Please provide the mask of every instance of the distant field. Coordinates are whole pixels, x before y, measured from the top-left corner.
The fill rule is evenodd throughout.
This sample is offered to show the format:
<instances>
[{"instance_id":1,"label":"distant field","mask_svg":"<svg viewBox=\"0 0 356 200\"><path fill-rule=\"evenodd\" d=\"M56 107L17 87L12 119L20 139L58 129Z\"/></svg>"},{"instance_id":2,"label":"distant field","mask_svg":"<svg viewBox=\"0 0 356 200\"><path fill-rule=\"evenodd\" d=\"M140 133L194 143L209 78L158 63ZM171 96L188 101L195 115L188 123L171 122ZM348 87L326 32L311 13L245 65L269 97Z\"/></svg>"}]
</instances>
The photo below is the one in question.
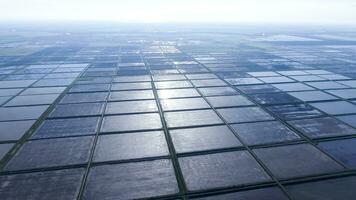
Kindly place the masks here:
<instances>
[{"instance_id":1,"label":"distant field","mask_svg":"<svg viewBox=\"0 0 356 200\"><path fill-rule=\"evenodd\" d=\"M37 51L38 51L44 47L15 47L13 48L9 47L7 48L0 48L0 56L23 56L31 54Z\"/></svg>"}]
</instances>

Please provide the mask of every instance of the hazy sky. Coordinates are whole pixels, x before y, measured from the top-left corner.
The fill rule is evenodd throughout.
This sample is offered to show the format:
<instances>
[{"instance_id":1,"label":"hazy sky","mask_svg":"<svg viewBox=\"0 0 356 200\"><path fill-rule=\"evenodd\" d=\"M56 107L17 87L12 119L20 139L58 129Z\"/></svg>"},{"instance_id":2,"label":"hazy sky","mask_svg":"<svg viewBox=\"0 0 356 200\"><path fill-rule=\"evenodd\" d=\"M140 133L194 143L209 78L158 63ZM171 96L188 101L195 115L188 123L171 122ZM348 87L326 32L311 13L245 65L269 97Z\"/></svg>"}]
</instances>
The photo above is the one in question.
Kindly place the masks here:
<instances>
[{"instance_id":1,"label":"hazy sky","mask_svg":"<svg viewBox=\"0 0 356 200\"><path fill-rule=\"evenodd\" d=\"M104 20L124 22L228 22L258 22L262 23L267 22L282 22L292 23L296 22L321 23L333 23L344 24L351 23L356 24L356 0L0 0L0 20L4 21L9 20Z\"/></svg>"}]
</instances>

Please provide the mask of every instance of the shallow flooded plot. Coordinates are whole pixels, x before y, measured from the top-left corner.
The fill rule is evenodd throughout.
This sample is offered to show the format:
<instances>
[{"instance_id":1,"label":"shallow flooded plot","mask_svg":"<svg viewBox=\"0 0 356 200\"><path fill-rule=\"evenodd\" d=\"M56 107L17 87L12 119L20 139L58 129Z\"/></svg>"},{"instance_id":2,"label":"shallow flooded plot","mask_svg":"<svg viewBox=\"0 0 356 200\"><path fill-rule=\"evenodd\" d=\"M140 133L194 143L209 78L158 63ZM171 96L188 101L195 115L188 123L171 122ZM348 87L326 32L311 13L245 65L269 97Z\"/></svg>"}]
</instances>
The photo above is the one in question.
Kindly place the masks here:
<instances>
[{"instance_id":1,"label":"shallow flooded plot","mask_svg":"<svg viewBox=\"0 0 356 200\"><path fill-rule=\"evenodd\" d=\"M334 102L328 102L316 103L312 103L311 105L324 112L331 115L345 114L349 114L356 113L356 105L345 101L338 101Z\"/></svg>"},{"instance_id":2,"label":"shallow flooded plot","mask_svg":"<svg viewBox=\"0 0 356 200\"><path fill-rule=\"evenodd\" d=\"M39 138L43 138L62 137L71 136L90 135L95 134L98 128L99 121L99 117L84 117L82 118L77 118L59 119L45 120L43 123L34 134L32 137L37 139Z\"/></svg>"},{"instance_id":3,"label":"shallow flooded plot","mask_svg":"<svg viewBox=\"0 0 356 200\"><path fill-rule=\"evenodd\" d=\"M318 89L340 89L347 88L349 87L342 84L332 81L321 81L319 82L308 82L307 84L314 87Z\"/></svg>"},{"instance_id":4,"label":"shallow flooded plot","mask_svg":"<svg viewBox=\"0 0 356 200\"><path fill-rule=\"evenodd\" d=\"M286 92L297 91L304 91L309 90L313 90L315 89L305 84L301 83L284 83L282 84L273 84L273 88L274 87ZM312 83L314 83L313 81Z\"/></svg>"},{"instance_id":5,"label":"shallow flooded plot","mask_svg":"<svg viewBox=\"0 0 356 200\"><path fill-rule=\"evenodd\" d=\"M113 102L109 102L107 105L105 114L122 114L137 113L152 112L156 112L158 111L157 106L155 100L139 100L137 101L131 101Z\"/></svg>"},{"instance_id":6,"label":"shallow flooded plot","mask_svg":"<svg viewBox=\"0 0 356 200\"><path fill-rule=\"evenodd\" d=\"M137 162L121 164L96 166L92 168L89 174L87 185L84 192L84 199L113 199L117 198L122 199L148 198L150 197L161 196L178 193L179 189L176 180L172 163L170 160L157 160L153 161Z\"/></svg>"},{"instance_id":7,"label":"shallow flooded plot","mask_svg":"<svg viewBox=\"0 0 356 200\"><path fill-rule=\"evenodd\" d=\"M57 94L46 94L42 95L34 95L18 96L14 98L4 105L7 106L18 106L35 105L42 105L47 104L47 105L51 104L56 100L59 95Z\"/></svg>"},{"instance_id":8,"label":"shallow flooded plot","mask_svg":"<svg viewBox=\"0 0 356 200\"><path fill-rule=\"evenodd\" d=\"M27 87L31 85L35 82L37 81L35 80L15 80L13 81L0 81L0 88L19 88L23 87L21 88Z\"/></svg>"},{"instance_id":9,"label":"shallow flooded plot","mask_svg":"<svg viewBox=\"0 0 356 200\"><path fill-rule=\"evenodd\" d=\"M316 200L333 199L353 199L355 194L353 189L356 185L356 176L351 176L349 177L345 177L323 180L310 182L292 185L287 185L286 188L293 198L307 200L313 200L318 199Z\"/></svg>"},{"instance_id":10,"label":"shallow flooded plot","mask_svg":"<svg viewBox=\"0 0 356 200\"><path fill-rule=\"evenodd\" d=\"M178 153L182 153L198 151L211 150L227 148L238 147L242 145L232 132L227 126L211 126L207 127L201 127L197 128L183 129L171 130L170 133L175 149Z\"/></svg>"},{"instance_id":11,"label":"shallow flooded plot","mask_svg":"<svg viewBox=\"0 0 356 200\"><path fill-rule=\"evenodd\" d=\"M161 82L155 82L155 85L157 89L166 89L183 88L189 88L194 86L188 81L163 81Z\"/></svg>"},{"instance_id":12,"label":"shallow flooded plot","mask_svg":"<svg viewBox=\"0 0 356 200\"><path fill-rule=\"evenodd\" d=\"M33 86L38 87L42 87L59 86L69 86L74 80L74 78L64 78L62 79L44 79L40 80L33 85Z\"/></svg>"},{"instance_id":13,"label":"shallow flooded plot","mask_svg":"<svg viewBox=\"0 0 356 200\"><path fill-rule=\"evenodd\" d=\"M245 97L241 95L236 95L232 96L220 96L208 97L206 98L212 106L216 108L219 107L228 107L245 106L254 105L254 103L249 100Z\"/></svg>"},{"instance_id":14,"label":"shallow flooded plot","mask_svg":"<svg viewBox=\"0 0 356 200\"><path fill-rule=\"evenodd\" d=\"M248 145L255 145L273 143L284 142L297 140L301 138L295 133L287 127L281 123L277 121L270 121L268 122L264 122L246 123L236 124L232 125L232 127L242 140Z\"/></svg>"},{"instance_id":15,"label":"shallow flooded plot","mask_svg":"<svg viewBox=\"0 0 356 200\"><path fill-rule=\"evenodd\" d=\"M44 168L60 166L69 165L82 164L86 163L89 159L89 155L91 147L93 143L93 137L77 137L73 138L53 139L32 141L26 142L23 146L17 153L8 163L4 169L10 171L18 170L22 170L40 168Z\"/></svg>"},{"instance_id":16,"label":"shallow flooded plot","mask_svg":"<svg viewBox=\"0 0 356 200\"><path fill-rule=\"evenodd\" d=\"M192 80L193 85L196 87L201 87L218 86L223 86L228 85L225 82L220 79L208 79L204 80Z\"/></svg>"},{"instance_id":17,"label":"shallow flooded plot","mask_svg":"<svg viewBox=\"0 0 356 200\"><path fill-rule=\"evenodd\" d=\"M191 88L189 89L171 89L159 90L157 91L158 93L159 98L165 99L168 98L177 98L192 97L196 97L200 96L196 89Z\"/></svg>"},{"instance_id":18,"label":"shallow flooded plot","mask_svg":"<svg viewBox=\"0 0 356 200\"><path fill-rule=\"evenodd\" d=\"M4 156L5 158L5 156L10 150L13 146L13 145L12 143L9 143L5 144L0 144L0 161Z\"/></svg>"},{"instance_id":19,"label":"shallow flooded plot","mask_svg":"<svg viewBox=\"0 0 356 200\"><path fill-rule=\"evenodd\" d=\"M356 97L356 89L339 89L337 90L325 90L328 92L332 94L341 98L348 99L355 99Z\"/></svg>"},{"instance_id":20,"label":"shallow flooded plot","mask_svg":"<svg viewBox=\"0 0 356 200\"><path fill-rule=\"evenodd\" d=\"M79 84L75 85L68 91L73 93L86 92L101 92L108 91L110 86L110 84L90 84L82 85Z\"/></svg>"},{"instance_id":21,"label":"shallow flooded plot","mask_svg":"<svg viewBox=\"0 0 356 200\"><path fill-rule=\"evenodd\" d=\"M35 120L27 120L25 121L14 121L4 122L0 122L0 141L6 141L17 140L21 138L32 126L35 122Z\"/></svg>"},{"instance_id":22,"label":"shallow flooded plot","mask_svg":"<svg viewBox=\"0 0 356 200\"><path fill-rule=\"evenodd\" d=\"M209 104L202 98L182 98L180 99L166 99L160 100L162 107L163 110L166 111L182 110L199 109L210 108Z\"/></svg>"},{"instance_id":23,"label":"shallow flooded plot","mask_svg":"<svg viewBox=\"0 0 356 200\"><path fill-rule=\"evenodd\" d=\"M22 89L0 89L0 97L13 96L21 92L22 91L24 90Z\"/></svg>"},{"instance_id":24,"label":"shallow flooded plot","mask_svg":"<svg viewBox=\"0 0 356 200\"><path fill-rule=\"evenodd\" d=\"M0 121L20 120L24 120L37 119L47 110L48 106L32 106L28 107L0 107Z\"/></svg>"},{"instance_id":25,"label":"shallow flooded plot","mask_svg":"<svg viewBox=\"0 0 356 200\"><path fill-rule=\"evenodd\" d=\"M256 78L236 78L232 79L228 78L230 79L225 79L229 84L234 85L238 85L236 86L243 85L260 84L264 83L260 80Z\"/></svg>"},{"instance_id":26,"label":"shallow flooded plot","mask_svg":"<svg viewBox=\"0 0 356 200\"><path fill-rule=\"evenodd\" d=\"M132 100L139 100L150 99L154 99L153 91L149 90L135 91L137 90L133 91L116 91L111 93L109 97L109 100L112 101Z\"/></svg>"},{"instance_id":27,"label":"shallow flooded plot","mask_svg":"<svg viewBox=\"0 0 356 200\"><path fill-rule=\"evenodd\" d=\"M355 128L356 128L356 115L346 115L342 116L339 116L336 118L342 121Z\"/></svg>"},{"instance_id":28,"label":"shallow flooded plot","mask_svg":"<svg viewBox=\"0 0 356 200\"><path fill-rule=\"evenodd\" d=\"M346 81L337 81L337 82L347 86L352 87L354 88L356 84L356 80L350 80Z\"/></svg>"},{"instance_id":29,"label":"shallow flooded plot","mask_svg":"<svg viewBox=\"0 0 356 200\"><path fill-rule=\"evenodd\" d=\"M249 184L267 182L271 180L267 174L259 165L247 151L235 151L231 152L185 157L178 158L182 170L183 176L189 191L206 189Z\"/></svg>"},{"instance_id":30,"label":"shallow flooded plot","mask_svg":"<svg viewBox=\"0 0 356 200\"><path fill-rule=\"evenodd\" d=\"M241 108L231 108L219 109L217 110L224 119L229 123L234 123L249 122L258 121L273 120L274 118L266 112L260 108L258 107L245 107Z\"/></svg>"},{"instance_id":31,"label":"shallow flooded plot","mask_svg":"<svg viewBox=\"0 0 356 200\"><path fill-rule=\"evenodd\" d=\"M68 94L64 96L60 102L61 104L78 103L97 102L101 102L105 101L108 94L109 93L103 92L97 92L95 93L82 93Z\"/></svg>"},{"instance_id":32,"label":"shallow flooded plot","mask_svg":"<svg viewBox=\"0 0 356 200\"><path fill-rule=\"evenodd\" d=\"M112 84L111 89L112 91L121 90L138 90L151 89L152 87L151 82L140 82L136 83L135 82L131 83L116 83Z\"/></svg>"},{"instance_id":33,"label":"shallow flooded plot","mask_svg":"<svg viewBox=\"0 0 356 200\"><path fill-rule=\"evenodd\" d=\"M85 169L83 168L79 168L77 169L69 169L53 171L31 173L8 175L4 175L0 176L0 182L5 183L0 186L0 196L4 199L23 199L34 200L43 199L47 198L56 200L65 199L75 199L79 192L80 186L81 181L84 175Z\"/></svg>"},{"instance_id":34,"label":"shallow flooded plot","mask_svg":"<svg viewBox=\"0 0 356 200\"><path fill-rule=\"evenodd\" d=\"M270 93L266 93L262 94L257 94L251 95L249 96L257 102L257 103L262 104L272 105L275 104L285 104L296 103L300 103L301 101L294 97L286 93L274 93L268 94Z\"/></svg>"},{"instance_id":35,"label":"shallow flooded plot","mask_svg":"<svg viewBox=\"0 0 356 200\"><path fill-rule=\"evenodd\" d=\"M328 153L343 163L347 166L351 168L356 168L356 151L355 147L356 143L356 139L346 139L344 140L339 140L323 142L319 143L319 146L323 149Z\"/></svg>"},{"instance_id":36,"label":"shallow flooded plot","mask_svg":"<svg viewBox=\"0 0 356 200\"><path fill-rule=\"evenodd\" d=\"M63 92L66 88L67 87L41 87L37 88L28 88L23 91L20 95L32 95L49 94L59 94Z\"/></svg>"},{"instance_id":37,"label":"shallow flooded plot","mask_svg":"<svg viewBox=\"0 0 356 200\"><path fill-rule=\"evenodd\" d=\"M103 111L104 105L103 103L83 103L79 104L67 104L59 105L54 109L50 115L50 117L75 117L84 116L101 115Z\"/></svg>"},{"instance_id":38,"label":"shallow flooded plot","mask_svg":"<svg viewBox=\"0 0 356 200\"><path fill-rule=\"evenodd\" d=\"M158 129L162 128L162 125L161 120L159 114L155 113L151 113L149 114L138 114L122 115L108 116L104 117L102 125L100 131L103 132L119 132L132 131L147 130Z\"/></svg>"},{"instance_id":39,"label":"shallow flooded plot","mask_svg":"<svg viewBox=\"0 0 356 200\"><path fill-rule=\"evenodd\" d=\"M334 161L329 157L311 145L307 144L300 144L298 145L291 145L276 147L265 148L255 149L254 151L259 159L263 160L262 161L277 178L282 179L312 175L322 174L323 173L334 172L343 170L343 167Z\"/></svg>"},{"instance_id":40,"label":"shallow flooded plot","mask_svg":"<svg viewBox=\"0 0 356 200\"><path fill-rule=\"evenodd\" d=\"M9 100L11 99L11 96L7 96L9 97L0 97L0 106L4 104Z\"/></svg>"},{"instance_id":41,"label":"shallow flooded plot","mask_svg":"<svg viewBox=\"0 0 356 200\"><path fill-rule=\"evenodd\" d=\"M303 75L301 76L289 76L292 78L298 81L304 82L305 80L305 82L310 81L317 81L326 80L326 79L319 76L313 75Z\"/></svg>"},{"instance_id":42,"label":"shallow flooded plot","mask_svg":"<svg viewBox=\"0 0 356 200\"><path fill-rule=\"evenodd\" d=\"M295 82L295 81L287 77L281 76L278 76L274 77L260 77L259 79L266 83L282 83L291 82Z\"/></svg>"},{"instance_id":43,"label":"shallow flooded plot","mask_svg":"<svg viewBox=\"0 0 356 200\"><path fill-rule=\"evenodd\" d=\"M290 124L305 135L310 138L332 137L335 136L351 135L356 134L356 130L349 126L333 118L327 117L325 118L320 118L308 119L300 120L288 121L289 125Z\"/></svg>"},{"instance_id":44,"label":"shallow flooded plot","mask_svg":"<svg viewBox=\"0 0 356 200\"><path fill-rule=\"evenodd\" d=\"M154 132L141 132L120 134L104 135L99 137L95 152L94 158L94 162L121 160L133 159L149 157L154 157L168 155L169 153L166 142L164 133L160 131Z\"/></svg>"},{"instance_id":45,"label":"shallow flooded plot","mask_svg":"<svg viewBox=\"0 0 356 200\"><path fill-rule=\"evenodd\" d=\"M199 110L191 111L171 112L166 112L165 114L165 118L167 122L167 124L169 128L180 127L199 126L206 125L219 124L224 122L219 118L219 117L213 110L209 109L210 110Z\"/></svg>"},{"instance_id":46,"label":"shallow flooded plot","mask_svg":"<svg viewBox=\"0 0 356 200\"><path fill-rule=\"evenodd\" d=\"M243 93L248 94L268 93L280 92L282 91L270 85L263 84L265 85L260 85L242 86L237 86L236 88L242 91Z\"/></svg>"},{"instance_id":47,"label":"shallow flooded plot","mask_svg":"<svg viewBox=\"0 0 356 200\"><path fill-rule=\"evenodd\" d=\"M332 100L339 99L336 97L321 91L305 91L301 92L291 92L287 93L305 102L314 101L319 101Z\"/></svg>"},{"instance_id":48,"label":"shallow flooded plot","mask_svg":"<svg viewBox=\"0 0 356 200\"><path fill-rule=\"evenodd\" d=\"M239 93L231 87L205 87L197 89L202 93L202 95L207 96L211 96L228 95L235 95Z\"/></svg>"},{"instance_id":49,"label":"shallow flooded plot","mask_svg":"<svg viewBox=\"0 0 356 200\"><path fill-rule=\"evenodd\" d=\"M301 119L303 118L316 117L323 116L324 114L310 106L306 104L297 104L293 105L284 105L270 106L266 108L269 110L279 117L285 120Z\"/></svg>"}]
</instances>

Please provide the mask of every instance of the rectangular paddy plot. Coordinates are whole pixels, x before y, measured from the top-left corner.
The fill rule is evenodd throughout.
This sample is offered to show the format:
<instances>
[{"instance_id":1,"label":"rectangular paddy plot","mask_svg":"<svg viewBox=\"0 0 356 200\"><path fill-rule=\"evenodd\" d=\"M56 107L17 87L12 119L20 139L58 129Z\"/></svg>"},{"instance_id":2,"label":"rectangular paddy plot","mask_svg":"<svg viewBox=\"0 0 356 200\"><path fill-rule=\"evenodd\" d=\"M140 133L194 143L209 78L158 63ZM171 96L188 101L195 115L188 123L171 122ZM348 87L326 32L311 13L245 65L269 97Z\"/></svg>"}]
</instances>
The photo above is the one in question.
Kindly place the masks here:
<instances>
[{"instance_id":1,"label":"rectangular paddy plot","mask_svg":"<svg viewBox=\"0 0 356 200\"><path fill-rule=\"evenodd\" d=\"M16 121L0 122L0 141L4 141L19 140L32 126L35 122L35 120L25 120L23 121Z\"/></svg>"},{"instance_id":2,"label":"rectangular paddy plot","mask_svg":"<svg viewBox=\"0 0 356 200\"><path fill-rule=\"evenodd\" d=\"M343 163L350 168L355 168L356 166L356 150L354 147L355 143L356 145L356 140L353 138L349 139L341 140L328 141L319 143L319 146L323 149L328 153Z\"/></svg>"},{"instance_id":3,"label":"rectangular paddy plot","mask_svg":"<svg viewBox=\"0 0 356 200\"><path fill-rule=\"evenodd\" d=\"M16 40L12 39L12 33L0 32L9 37L1 37L0 48L0 200L27 199L31 200L94 199L177 199L238 200L242 199L275 200L353 200L356 194L356 72L355 33L348 32L348 40L338 40L346 36L336 31L331 33L336 39L329 40L322 36L310 33L280 34L259 30L258 34L246 33L241 29L219 27L219 33L214 29L191 25L190 32L172 25L168 31L154 27L134 30L123 28L117 29L102 29L91 32L67 30L64 38L61 30L48 32L42 30L31 30L16 31ZM22 47L26 49L26 54L21 52Z\"/></svg>"},{"instance_id":4,"label":"rectangular paddy plot","mask_svg":"<svg viewBox=\"0 0 356 200\"><path fill-rule=\"evenodd\" d=\"M56 118L63 117L75 117L84 116L101 115L103 112L104 108L104 104L102 103L82 103L80 104L67 104L57 105L56 107L49 116L50 117Z\"/></svg>"},{"instance_id":5,"label":"rectangular paddy plot","mask_svg":"<svg viewBox=\"0 0 356 200\"><path fill-rule=\"evenodd\" d=\"M354 199L354 193L353 189L356 184L356 176L351 176L349 177L344 177L333 179L328 179L314 182L300 183L302 184L287 185L286 188L293 198L297 199L312 200L316 197L319 199Z\"/></svg>"},{"instance_id":6,"label":"rectangular paddy plot","mask_svg":"<svg viewBox=\"0 0 356 200\"><path fill-rule=\"evenodd\" d=\"M232 152L194 156L178 158L182 170L183 176L189 191L206 189L240 185L258 183L270 181L270 177L266 173L252 157L247 151L238 151Z\"/></svg>"},{"instance_id":7,"label":"rectangular paddy plot","mask_svg":"<svg viewBox=\"0 0 356 200\"><path fill-rule=\"evenodd\" d=\"M341 170L343 169L343 167L314 147L308 144L301 144L297 145L292 145L276 147L255 149L254 151L256 154L273 174L280 179L284 179L294 177L305 176L310 175L319 174Z\"/></svg>"},{"instance_id":8,"label":"rectangular paddy plot","mask_svg":"<svg viewBox=\"0 0 356 200\"><path fill-rule=\"evenodd\" d=\"M161 131L157 131L153 132L140 132L121 134L117 134L103 135L99 137L94 158L94 162L98 162L120 160L134 159L150 157L164 156L169 154L164 133Z\"/></svg>"},{"instance_id":9,"label":"rectangular paddy plot","mask_svg":"<svg viewBox=\"0 0 356 200\"><path fill-rule=\"evenodd\" d=\"M229 148L237 147L241 147L243 145L239 141L234 135L232 131L226 126L208 126L206 127L200 127L196 128L184 129L171 130L170 133L175 149L177 153L182 153L198 151L211 150Z\"/></svg>"},{"instance_id":10,"label":"rectangular paddy plot","mask_svg":"<svg viewBox=\"0 0 356 200\"><path fill-rule=\"evenodd\" d=\"M246 107L244 108L231 108L219 109L217 110L220 115L221 113L222 118L226 120L229 123L240 123L245 122L262 121L275 119L273 117L260 108L258 107Z\"/></svg>"},{"instance_id":11,"label":"rectangular paddy plot","mask_svg":"<svg viewBox=\"0 0 356 200\"><path fill-rule=\"evenodd\" d=\"M179 191L172 163L170 160L157 160L153 161L148 161L128 163L112 165L103 165L92 168L89 174L87 185L84 192L84 199L113 199L117 198L122 199L128 199L147 198L157 196L164 196L178 193Z\"/></svg>"},{"instance_id":12,"label":"rectangular paddy plot","mask_svg":"<svg viewBox=\"0 0 356 200\"><path fill-rule=\"evenodd\" d=\"M0 121L22 120L26 120L37 119L47 110L48 106L33 106L25 107L20 106L18 107L0 107Z\"/></svg>"},{"instance_id":13,"label":"rectangular paddy plot","mask_svg":"<svg viewBox=\"0 0 356 200\"><path fill-rule=\"evenodd\" d=\"M160 117L158 113L153 113L151 114L140 114L120 115L108 116L104 117L101 129L101 132L115 132L136 131L145 130L158 129L162 128L162 125Z\"/></svg>"},{"instance_id":14,"label":"rectangular paddy plot","mask_svg":"<svg viewBox=\"0 0 356 200\"><path fill-rule=\"evenodd\" d=\"M109 102L107 105L105 114L126 114L135 113L154 112L158 112L158 109L155 100L140 100L136 101L131 101L113 102Z\"/></svg>"},{"instance_id":15,"label":"rectangular paddy plot","mask_svg":"<svg viewBox=\"0 0 356 200\"><path fill-rule=\"evenodd\" d=\"M0 176L0 182L7 182L7 184L2 186L0 190L0 194L2 198L7 199L27 199L32 200L48 198L53 199L75 199L79 192L80 188L80 183L83 178L85 170L84 169L69 169L54 171L40 172L8 175ZM18 190L19 187L22 190ZM37 192L32 192L35 190Z\"/></svg>"},{"instance_id":16,"label":"rectangular paddy plot","mask_svg":"<svg viewBox=\"0 0 356 200\"><path fill-rule=\"evenodd\" d=\"M75 137L73 138L66 138L56 139L40 140L30 141L24 144L23 146L8 164L6 165L5 170L22 170L38 168L51 167L80 164L88 162L91 145L93 144L93 137ZM31 157L31 159L27 158Z\"/></svg>"},{"instance_id":17,"label":"rectangular paddy plot","mask_svg":"<svg viewBox=\"0 0 356 200\"><path fill-rule=\"evenodd\" d=\"M290 121L287 122L290 124L301 132L305 135L310 138L331 137L336 136L349 135L356 134L356 130L349 126L333 118L327 117L323 118L320 118L306 119Z\"/></svg>"},{"instance_id":18,"label":"rectangular paddy plot","mask_svg":"<svg viewBox=\"0 0 356 200\"><path fill-rule=\"evenodd\" d=\"M248 145L256 145L272 143L285 142L297 140L301 138L293 131L281 123L277 121L269 121L267 122L259 122L247 123L235 124L231 126L243 141Z\"/></svg>"},{"instance_id":19,"label":"rectangular paddy plot","mask_svg":"<svg viewBox=\"0 0 356 200\"><path fill-rule=\"evenodd\" d=\"M200 110L188 111L170 112L166 112L165 114L165 118L167 122L168 127L170 128L181 127L198 126L216 124L220 124L224 122L219 118L219 116L211 109L207 109L209 110Z\"/></svg>"},{"instance_id":20,"label":"rectangular paddy plot","mask_svg":"<svg viewBox=\"0 0 356 200\"><path fill-rule=\"evenodd\" d=\"M32 137L36 139L43 138L63 137L70 136L91 135L95 134L98 128L98 126L100 118L98 117L84 117L80 118L75 118L59 119L55 119L45 120L43 123L37 130Z\"/></svg>"},{"instance_id":21,"label":"rectangular paddy plot","mask_svg":"<svg viewBox=\"0 0 356 200\"><path fill-rule=\"evenodd\" d=\"M57 94L44 94L42 95L28 95L18 96L14 98L4 105L5 106L19 106L36 105L43 105L47 104L47 105L51 104L56 100L59 95Z\"/></svg>"}]
</instances>

